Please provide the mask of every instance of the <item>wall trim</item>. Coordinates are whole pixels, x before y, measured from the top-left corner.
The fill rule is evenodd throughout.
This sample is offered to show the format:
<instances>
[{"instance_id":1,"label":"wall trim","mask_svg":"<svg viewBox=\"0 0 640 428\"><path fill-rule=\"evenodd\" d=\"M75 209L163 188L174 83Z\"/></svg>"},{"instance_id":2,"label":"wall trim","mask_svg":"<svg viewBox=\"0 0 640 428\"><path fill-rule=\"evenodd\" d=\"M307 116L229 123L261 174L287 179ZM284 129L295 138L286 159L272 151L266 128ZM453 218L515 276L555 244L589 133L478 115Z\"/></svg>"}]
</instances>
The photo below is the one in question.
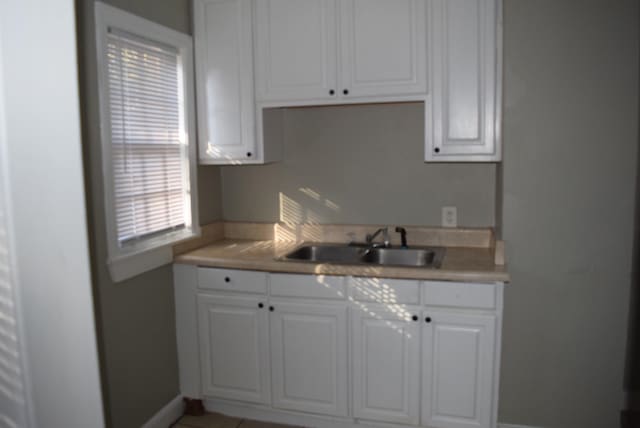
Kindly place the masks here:
<instances>
[{"instance_id":1,"label":"wall trim","mask_svg":"<svg viewBox=\"0 0 640 428\"><path fill-rule=\"evenodd\" d=\"M498 423L497 427L500 428L543 428L541 427L536 427L524 425L506 424L504 424Z\"/></svg>"},{"instance_id":2,"label":"wall trim","mask_svg":"<svg viewBox=\"0 0 640 428\"><path fill-rule=\"evenodd\" d=\"M383 423L376 423L365 421L357 421L349 417L340 417L324 415L319 415L286 410L275 409L265 405L235 402L219 399L210 399L204 398L205 409L210 412L216 412L233 417L244 418L273 423L297 426L312 426L315 428L406 428L406 425L402 425Z\"/></svg>"},{"instance_id":3,"label":"wall trim","mask_svg":"<svg viewBox=\"0 0 640 428\"><path fill-rule=\"evenodd\" d=\"M183 400L182 395L178 395L169 402L147 421L141 428L167 428L177 421L183 414Z\"/></svg>"},{"instance_id":4,"label":"wall trim","mask_svg":"<svg viewBox=\"0 0 640 428\"><path fill-rule=\"evenodd\" d=\"M337 417L302 413L300 412L274 409L266 405L234 402L220 399L210 399L204 398L204 403L205 409L210 412L216 412L233 417L245 418L274 423L303 426L313 426L319 428L406 428L406 425L397 425L397 424L356 420L349 417ZM505 424L498 423L497 428L542 428L523 425Z\"/></svg>"}]
</instances>

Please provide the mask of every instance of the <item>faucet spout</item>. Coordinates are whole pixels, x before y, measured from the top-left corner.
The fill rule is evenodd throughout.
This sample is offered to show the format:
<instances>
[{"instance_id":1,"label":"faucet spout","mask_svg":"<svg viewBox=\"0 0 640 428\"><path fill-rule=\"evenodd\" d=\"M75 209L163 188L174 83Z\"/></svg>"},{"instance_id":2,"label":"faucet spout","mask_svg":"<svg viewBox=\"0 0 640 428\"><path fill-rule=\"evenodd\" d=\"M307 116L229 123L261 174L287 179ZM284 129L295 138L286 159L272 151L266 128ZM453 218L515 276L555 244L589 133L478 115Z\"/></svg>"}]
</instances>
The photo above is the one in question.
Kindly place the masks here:
<instances>
[{"instance_id":1,"label":"faucet spout","mask_svg":"<svg viewBox=\"0 0 640 428\"><path fill-rule=\"evenodd\" d=\"M374 240L378 235L382 234L383 238L383 242L382 246L386 247L384 248L390 247L390 243L389 232L387 227L386 227L378 229L378 230L372 234L367 234L366 237L366 243L373 246L374 245L380 245L378 244L374 244Z\"/></svg>"}]
</instances>

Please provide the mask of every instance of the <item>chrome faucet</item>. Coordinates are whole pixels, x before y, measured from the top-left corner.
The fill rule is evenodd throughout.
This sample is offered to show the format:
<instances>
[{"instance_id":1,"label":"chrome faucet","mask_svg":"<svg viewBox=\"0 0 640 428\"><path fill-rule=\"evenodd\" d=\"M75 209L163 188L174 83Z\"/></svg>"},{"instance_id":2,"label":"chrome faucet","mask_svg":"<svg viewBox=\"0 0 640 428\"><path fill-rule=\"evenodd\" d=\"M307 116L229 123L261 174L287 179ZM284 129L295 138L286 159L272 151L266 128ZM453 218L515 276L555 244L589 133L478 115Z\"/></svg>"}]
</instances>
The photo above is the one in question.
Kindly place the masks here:
<instances>
[{"instance_id":1,"label":"chrome faucet","mask_svg":"<svg viewBox=\"0 0 640 428\"><path fill-rule=\"evenodd\" d=\"M381 246L386 248L390 247L390 241L388 229L389 228L385 227L379 229L372 234L367 234L365 239L367 244L371 245L372 247L376 247ZM382 233L383 239L383 244L377 244L373 242L376 237Z\"/></svg>"}]
</instances>

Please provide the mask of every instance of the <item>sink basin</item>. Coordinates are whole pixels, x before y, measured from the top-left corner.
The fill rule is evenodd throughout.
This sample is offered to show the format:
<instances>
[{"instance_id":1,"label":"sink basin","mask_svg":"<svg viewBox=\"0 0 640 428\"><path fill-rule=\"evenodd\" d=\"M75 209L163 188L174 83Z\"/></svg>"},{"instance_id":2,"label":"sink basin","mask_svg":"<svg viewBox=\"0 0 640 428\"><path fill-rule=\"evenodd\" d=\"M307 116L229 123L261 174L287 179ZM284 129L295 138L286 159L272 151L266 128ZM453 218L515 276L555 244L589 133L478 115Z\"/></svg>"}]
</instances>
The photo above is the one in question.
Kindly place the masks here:
<instances>
[{"instance_id":1,"label":"sink basin","mask_svg":"<svg viewBox=\"0 0 640 428\"><path fill-rule=\"evenodd\" d=\"M437 253L439 249L402 249L379 248L370 250L364 257L363 260L366 263L381 265L400 266L427 267L439 267L441 262L441 257L437 260Z\"/></svg>"},{"instance_id":2,"label":"sink basin","mask_svg":"<svg viewBox=\"0 0 640 428\"><path fill-rule=\"evenodd\" d=\"M313 245L304 245L293 251L285 255L283 259L316 262L357 263L365 255L367 248L349 246L345 245L328 245L317 244Z\"/></svg>"},{"instance_id":3,"label":"sink basin","mask_svg":"<svg viewBox=\"0 0 640 428\"><path fill-rule=\"evenodd\" d=\"M345 244L305 244L282 257L281 260L290 261L316 262L345 264L413 267L440 268L445 249L438 247L413 247L408 249L398 248L372 248L365 246L353 246Z\"/></svg>"}]
</instances>

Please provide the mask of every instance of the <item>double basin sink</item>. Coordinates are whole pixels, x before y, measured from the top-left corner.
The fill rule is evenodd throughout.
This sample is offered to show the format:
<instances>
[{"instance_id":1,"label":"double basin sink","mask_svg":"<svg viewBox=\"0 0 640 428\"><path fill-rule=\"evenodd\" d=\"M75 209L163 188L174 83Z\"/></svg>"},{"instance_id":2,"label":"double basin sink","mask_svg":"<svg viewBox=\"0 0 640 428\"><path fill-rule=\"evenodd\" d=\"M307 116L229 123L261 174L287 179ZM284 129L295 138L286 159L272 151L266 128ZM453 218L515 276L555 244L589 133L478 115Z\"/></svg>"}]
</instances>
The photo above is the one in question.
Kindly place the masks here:
<instances>
[{"instance_id":1,"label":"double basin sink","mask_svg":"<svg viewBox=\"0 0 640 428\"><path fill-rule=\"evenodd\" d=\"M369 245L312 243L314 244L304 244L295 250L283 256L280 260L287 261L301 261L319 263L332 263L358 265L370 265L404 267L439 268L444 256L445 249L441 247L414 247L409 248L387 247L373 247Z\"/></svg>"}]
</instances>

